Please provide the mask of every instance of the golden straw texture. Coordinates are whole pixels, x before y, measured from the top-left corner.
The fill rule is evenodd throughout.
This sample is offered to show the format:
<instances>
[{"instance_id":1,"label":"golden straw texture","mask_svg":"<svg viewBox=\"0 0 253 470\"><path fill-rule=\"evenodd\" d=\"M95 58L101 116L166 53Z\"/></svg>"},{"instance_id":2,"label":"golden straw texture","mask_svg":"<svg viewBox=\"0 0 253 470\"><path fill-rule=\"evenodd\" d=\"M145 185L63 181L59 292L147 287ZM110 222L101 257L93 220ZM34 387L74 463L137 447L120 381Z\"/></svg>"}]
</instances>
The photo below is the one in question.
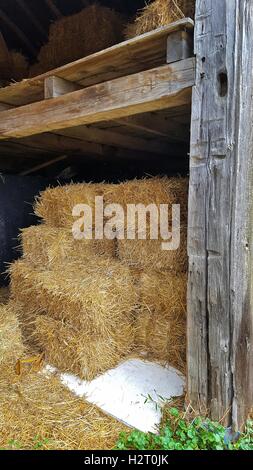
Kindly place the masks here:
<instances>
[{"instance_id":1,"label":"golden straw texture","mask_svg":"<svg viewBox=\"0 0 253 470\"><path fill-rule=\"evenodd\" d=\"M55 228L42 224L43 225L33 226L26 228L21 231L20 240L24 259L29 262L37 266L47 266L52 267L58 264L74 261L88 263L90 258L94 258L94 256L99 255L111 258L116 258L116 241L104 239L102 240L75 240L71 230Z\"/></svg>"},{"instance_id":2,"label":"golden straw texture","mask_svg":"<svg viewBox=\"0 0 253 470\"><path fill-rule=\"evenodd\" d=\"M153 30L161 26L164 26L185 17L190 17L194 19L195 7L195 0L154 0L156 1L149 2L143 9L138 12L134 22L126 26L125 33L126 40Z\"/></svg>"},{"instance_id":3,"label":"golden straw texture","mask_svg":"<svg viewBox=\"0 0 253 470\"><path fill-rule=\"evenodd\" d=\"M174 275L166 273L153 272L149 273L141 273L139 286L140 290L140 298L141 306L140 313L137 317L136 328L136 346L139 351L146 352L151 359L155 359L162 363L167 363L185 372L186 355L186 296L187 278L186 274Z\"/></svg>"},{"instance_id":4,"label":"golden straw texture","mask_svg":"<svg viewBox=\"0 0 253 470\"><path fill-rule=\"evenodd\" d=\"M45 375L41 373L31 373L21 378L17 377L8 367L1 368L0 385L0 447L9 450L16 449L39 450L109 450L113 448L120 432L127 431L127 427L113 418L106 415L96 407L75 396L62 385L58 377L53 375Z\"/></svg>"}]
</instances>

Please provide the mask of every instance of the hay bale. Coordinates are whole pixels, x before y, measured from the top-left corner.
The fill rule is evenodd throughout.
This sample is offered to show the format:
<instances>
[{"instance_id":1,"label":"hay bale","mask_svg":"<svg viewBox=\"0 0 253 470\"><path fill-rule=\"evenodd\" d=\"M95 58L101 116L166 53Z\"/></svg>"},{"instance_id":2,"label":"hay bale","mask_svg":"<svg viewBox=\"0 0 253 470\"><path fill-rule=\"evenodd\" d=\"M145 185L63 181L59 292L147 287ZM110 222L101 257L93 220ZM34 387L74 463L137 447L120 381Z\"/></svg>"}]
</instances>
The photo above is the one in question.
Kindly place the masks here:
<instances>
[{"instance_id":1,"label":"hay bale","mask_svg":"<svg viewBox=\"0 0 253 470\"><path fill-rule=\"evenodd\" d=\"M87 263L91 257L102 256L112 258L116 258L116 244L115 240L75 240L72 233L66 229L54 228L43 225L29 227L22 230L20 237L23 256L26 261L37 266L47 266L50 268L61 263L74 262L74 261Z\"/></svg>"},{"instance_id":2,"label":"hay bale","mask_svg":"<svg viewBox=\"0 0 253 470\"><path fill-rule=\"evenodd\" d=\"M4 365L11 367L13 367L18 359L23 354L24 350L24 346L22 341L21 332L19 321L16 312L16 308L15 303L11 303L8 305L0 305L0 361L1 367Z\"/></svg>"},{"instance_id":3,"label":"hay bale","mask_svg":"<svg viewBox=\"0 0 253 470\"><path fill-rule=\"evenodd\" d=\"M152 177L150 178L136 179L127 181L116 185L105 185L104 190L104 196L105 202L109 204L114 203L120 204L126 212L128 204L142 204L146 206L152 203L157 205L164 204L168 204L170 208L174 204L180 204L182 217L184 221L187 216L189 178L173 177Z\"/></svg>"},{"instance_id":4,"label":"hay bale","mask_svg":"<svg viewBox=\"0 0 253 470\"><path fill-rule=\"evenodd\" d=\"M134 23L127 25L125 32L125 38L130 39L132 38L153 30L159 27L164 26L185 17L189 17L194 18L195 10L195 0L157 0L150 2L141 10L137 14Z\"/></svg>"},{"instance_id":5,"label":"hay bale","mask_svg":"<svg viewBox=\"0 0 253 470\"><path fill-rule=\"evenodd\" d=\"M126 426L115 419L105 414L95 406L86 402L83 398L77 398L66 388L62 385L57 375L47 375L40 373L34 373L26 375L20 380L10 368L1 368L0 383L0 401L1 405L0 434L0 449L12 450L16 448L27 450L33 450L37 447L47 450L112 450L120 432L129 430Z\"/></svg>"},{"instance_id":6,"label":"hay bale","mask_svg":"<svg viewBox=\"0 0 253 470\"><path fill-rule=\"evenodd\" d=\"M45 352L47 362L55 366L64 372L74 373L84 380L93 380L95 377L116 366L132 351L134 339L132 323L126 323L120 324L118 328L104 337L92 336L88 335L61 322L53 319L47 316L41 316L36 318L34 336L41 350Z\"/></svg>"},{"instance_id":7,"label":"hay bale","mask_svg":"<svg viewBox=\"0 0 253 470\"><path fill-rule=\"evenodd\" d=\"M71 264L63 264L53 271L42 270L30 265L23 260L19 260L10 267L11 281L11 292L12 298L22 303L26 308L28 319L24 320L27 324L29 318L31 326L38 314L46 314L60 321L64 321L73 328L82 329L82 333L94 335L105 335L123 327L124 323L128 324L132 322L138 298L133 278L129 269L116 261L101 259L98 264L97 258L85 265L75 263Z\"/></svg>"},{"instance_id":8,"label":"hay bale","mask_svg":"<svg viewBox=\"0 0 253 470\"><path fill-rule=\"evenodd\" d=\"M125 265L141 269L156 270L166 270L175 273L186 272L188 268L187 247L187 228L183 225L181 228L181 236L180 245L177 250L163 250L161 245L162 241L161 239L157 240L118 240L117 251L119 258Z\"/></svg>"},{"instance_id":9,"label":"hay bale","mask_svg":"<svg viewBox=\"0 0 253 470\"><path fill-rule=\"evenodd\" d=\"M124 18L116 11L107 7L95 3L83 9L81 12L62 18L52 23L50 27L48 43L42 46L38 56L38 63L31 67L30 72L30 77L76 60L107 48L123 40Z\"/></svg>"},{"instance_id":10,"label":"hay bale","mask_svg":"<svg viewBox=\"0 0 253 470\"><path fill-rule=\"evenodd\" d=\"M75 219L73 218L72 213L73 207L78 204L86 204L91 207L94 215L95 205L95 196L103 196L106 187L103 183L99 184L82 183L80 184L71 184L63 186L59 186L54 188L48 188L40 194L36 201L34 210L36 215L41 218L50 226L64 228L71 228Z\"/></svg>"},{"instance_id":11,"label":"hay bale","mask_svg":"<svg viewBox=\"0 0 253 470\"><path fill-rule=\"evenodd\" d=\"M104 196L104 204L120 204L123 208L126 214L127 208L127 204L143 204L147 206L152 203L157 205L162 204L168 204L170 211L172 204L180 204L181 208L181 219L184 223L187 219L188 189L188 178L181 178L155 177L147 179L137 179L118 184L90 184L86 183L80 184L72 184L53 188L49 188L38 197L35 206L35 212L37 216L41 218L49 225L55 227L63 227L71 229L75 219L72 215L73 207L78 204L86 204L91 207L93 215L93 223L95 220L95 196Z\"/></svg>"},{"instance_id":12,"label":"hay bale","mask_svg":"<svg viewBox=\"0 0 253 470\"><path fill-rule=\"evenodd\" d=\"M183 371L185 370L186 358L186 301L187 279L186 274L176 275L165 273L152 272L141 274L139 287L140 293L141 309L136 321L136 332L135 341L137 351L147 353L149 358L157 360L161 363L167 363Z\"/></svg>"}]
</instances>

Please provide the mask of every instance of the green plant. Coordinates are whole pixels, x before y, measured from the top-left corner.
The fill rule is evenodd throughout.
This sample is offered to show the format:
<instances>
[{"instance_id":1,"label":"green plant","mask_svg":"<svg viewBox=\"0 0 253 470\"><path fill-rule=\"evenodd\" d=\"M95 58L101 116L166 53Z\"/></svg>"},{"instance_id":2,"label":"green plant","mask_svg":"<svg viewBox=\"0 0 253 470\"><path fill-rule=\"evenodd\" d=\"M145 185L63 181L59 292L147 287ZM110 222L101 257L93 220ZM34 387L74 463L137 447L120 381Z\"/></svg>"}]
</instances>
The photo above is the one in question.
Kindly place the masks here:
<instances>
[{"instance_id":1,"label":"green plant","mask_svg":"<svg viewBox=\"0 0 253 470\"><path fill-rule=\"evenodd\" d=\"M209 419L198 417L189 422L182 416L177 408L171 408L168 413L169 418L165 424L161 429L159 434L145 433L134 430L131 434L121 433L118 441L116 445L116 449L121 450L190 450L253 450L253 421L248 422L244 433L235 435L233 440L230 436L229 431L219 423L213 422Z\"/></svg>"}]
</instances>

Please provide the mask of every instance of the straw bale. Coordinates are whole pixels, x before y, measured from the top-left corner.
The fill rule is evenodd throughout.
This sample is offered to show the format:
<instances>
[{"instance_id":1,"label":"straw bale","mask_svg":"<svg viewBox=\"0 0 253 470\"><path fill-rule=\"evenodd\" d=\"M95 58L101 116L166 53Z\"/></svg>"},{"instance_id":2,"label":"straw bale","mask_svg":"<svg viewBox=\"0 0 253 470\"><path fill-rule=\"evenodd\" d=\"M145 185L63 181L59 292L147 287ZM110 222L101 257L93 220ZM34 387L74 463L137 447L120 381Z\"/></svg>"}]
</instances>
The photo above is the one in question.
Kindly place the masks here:
<instances>
[{"instance_id":1,"label":"straw bale","mask_svg":"<svg viewBox=\"0 0 253 470\"><path fill-rule=\"evenodd\" d=\"M95 406L86 402L81 398L76 397L60 383L58 376L39 373L32 373L20 379L7 367L1 369L0 384L0 448L10 450L14 449L31 450L39 449L52 450L109 450L113 449L120 432L129 430L126 426L115 419L105 414Z\"/></svg>"},{"instance_id":2,"label":"straw bale","mask_svg":"<svg viewBox=\"0 0 253 470\"><path fill-rule=\"evenodd\" d=\"M1 368L4 364L7 366L13 368L18 358L23 355L24 348L21 335L21 331L19 321L16 312L15 302L8 305L0 305L0 360Z\"/></svg>"},{"instance_id":3,"label":"straw bale","mask_svg":"<svg viewBox=\"0 0 253 470\"><path fill-rule=\"evenodd\" d=\"M61 18L50 25L49 38L48 43L42 46L38 56L38 63L31 67L30 74L32 76L68 63L109 47L123 40L123 32L125 20L119 13L107 7L101 5L95 3L85 8L80 12L70 16Z\"/></svg>"},{"instance_id":4,"label":"straw bale","mask_svg":"<svg viewBox=\"0 0 253 470\"><path fill-rule=\"evenodd\" d=\"M24 259L28 262L40 266L44 266L53 267L60 263L65 263L69 261L74 261L87 263L91 257L97 256L104 256L110 258L116 258L116 244L115 240L75 240L71 231L65 229L55 228L42 224L43 225L33 226L23 229L20 236L22 250Z\"/></svg>"},{"instance_id":5,"label":"straw bale","mask_svg":"<svg viewBox=\"0 0 253 470\"><path fill-rule=\"evenodd\" d=\"M178 249L174 250L163 250L161 245L162 241L161 239L157 240L130 240L126 239L122 240L118 240L117 250L118 256L122 263L131 267L134 267L142 269L155 270L167 270L175 273L186 272L188 267L187 248L187 228L183 226L181 228L180 241L180 245Z\"/></svg>"},{"instance_id":6,"label":"straw bale","mask_svg":"<svg viewBox=\"0 0 253 470\"><path fill-rule=\"evenodd\" d=\"M65 321L74 328L81 328L83 333L100 335L110 333L125 323L129 323L134 315L138 297L131 271L118 261L102 259L98 262L95 258L85 265L76 263L63 265L51 271L38 269L22 260L18 260L10 267L11 281L11 290L12 298L21 302L29 312L29 317L35 319L38 314L46 314L56 319Z\"/></svg>"},{"instance_id":7,"label":"straw bale","mask_svg":"<svg viewBox=\"0 0 253 470\"><path fill-rule=\"evenodd\" d=\"M142 204L146 206L150 204L155 204L158 206L161 204L168 204L169 208L174 204L180 204L181 208L181 216L184 221L187 217L188 195L188 186L189 182L188 178L176 177L150 177L152 178L135 179L121 183L117 185L105 185L104 190L104 198L106 203L116 203L121 205L126 212L128 204Z\"/></svg>"},{"instance_id":8,"label":"straw bale","mask_svg":"<svg viewBox=\"0 0 253 470\"><path fill-rule=\"evenodd\" d=\"M171 209L173 204L180 204L181 220L185 223L187 219L188 189L188 178L183 178L153 177L155 178L136 179L119 184L72 184L53 188L49 188L38 197L35 206L35 211L36 215L43 219L49 226L71 228L75 219L72 215L73 207L78 204L86 204L91 207L93 215L93 224L95 221L95 196L103 196L104 200L104 205L111 204L118 204L122 206L127 215L127 204L142 204L146 206L150 204L168 204L169 208L169 218L171 218Z\"/></svg>"},{"instance_id":9,"label":"straw bale","mask_svg":"<svg viewBox=\"0 0 253 470\"><path fill-rule=\"evenodd\" d=\"M117 329L109 333L105 336L88 335L61 322L53 319L47 316L38 316L35 322L35 328L34 337L42 351L45 352L47 362L55 366L64 372L71 372L86 380L92 380L97 376L118 365L133 349L134 335L133 323L129 322L124 322L120 323Z\"/></svg>"},{"instance_id":10,"label":"straw bale","mask_svg":"<svg viewBox=\"0 0 253 470\"><path fill-rule=\"evenodd\" d=\"M95 202L95 196L102 196L107 185L101 184L81 183L79 184L71 184L63 186L59 186L54 188L48 188L40 194L40 195L37 199L35 206L35 214L50 226L56 227L71 228L75 219L72 217L72 211L75 205L80 204L87 204L92 208L94 216Z\"/></svg>"},{"instance_id":11,"label":"straw bale","mask_svg":"<svg viewBox=\"0 0 253 470\"><path fill-rule=\"evenodd\" d=\"M151 273L142 273L140 279L140 289L141 309L136 322L136 335L135 339L136 347L139 352L146 352L151 359L157 360L161 363L167 363L178 368L179 370L184 371L186 362L186 300L187 278L185 274L174 276L172 274L153 272Z\"/></svg>"},{"instance_id":12,"label":"straw bale","mask_svg":"<svg viewBox=\"0 0 253 470\"><path fill-rule=\"evenodd\" d=\"M126 40L153 30L159 27L164 26L185 17L190 17L194 18L195 8L195 0L154 0L156 1L149 2L143 9L138 12L134 22L129 24L125 29L125 34Z\"/></svg>"}]
</instances>

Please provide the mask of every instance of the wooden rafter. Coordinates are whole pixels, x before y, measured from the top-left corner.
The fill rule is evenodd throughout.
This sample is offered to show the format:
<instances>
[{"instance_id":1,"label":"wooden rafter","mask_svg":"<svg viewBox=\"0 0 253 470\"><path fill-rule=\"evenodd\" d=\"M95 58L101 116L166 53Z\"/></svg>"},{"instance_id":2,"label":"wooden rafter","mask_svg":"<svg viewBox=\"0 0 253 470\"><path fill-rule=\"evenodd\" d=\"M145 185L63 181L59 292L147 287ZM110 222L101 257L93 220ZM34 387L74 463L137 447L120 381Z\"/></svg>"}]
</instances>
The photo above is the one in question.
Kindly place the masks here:
<instances>
[{"instance_id":1,"label":"wooden rafter","mask_svg":"<svg viewBox=\"0 0 253 470\"><path fill-rule=\"evenodd\" d=\"M43 37L45 41L48 37L47 32L43 27L41 23L32 12L27 4L25 0L17 0L17 2L20 7L25 13L30 20L34 25Z\"/></svg>"},{"instance_id":2,"label":"wooden rafter","mask_svg":"<svg viewBox=\"0 0 253 470\"><path fill-rule=\"evenodd\" d=\"M62 161L68 158L66 155L63 155L47 161L43 163L37 165L31 168L20 173L20 175L24 176L29 175L47 167L51 166L56 163L60 161Z\"/></svg>"},{"instance_id":3,"label":"wooden rafter","mask_svg":"<svg viewBox=\"0 0 253 470\"><path fill-rule=\"evenodd\" d=\"M26 36L20 28L10 19L2 9L0 9L0 20L1 20L7 25L9 29L11 29L14 33L22 42L27 48L33 56L37 56L37 51L34 47L31 42Z\"/></svg>"}]
</instances>

